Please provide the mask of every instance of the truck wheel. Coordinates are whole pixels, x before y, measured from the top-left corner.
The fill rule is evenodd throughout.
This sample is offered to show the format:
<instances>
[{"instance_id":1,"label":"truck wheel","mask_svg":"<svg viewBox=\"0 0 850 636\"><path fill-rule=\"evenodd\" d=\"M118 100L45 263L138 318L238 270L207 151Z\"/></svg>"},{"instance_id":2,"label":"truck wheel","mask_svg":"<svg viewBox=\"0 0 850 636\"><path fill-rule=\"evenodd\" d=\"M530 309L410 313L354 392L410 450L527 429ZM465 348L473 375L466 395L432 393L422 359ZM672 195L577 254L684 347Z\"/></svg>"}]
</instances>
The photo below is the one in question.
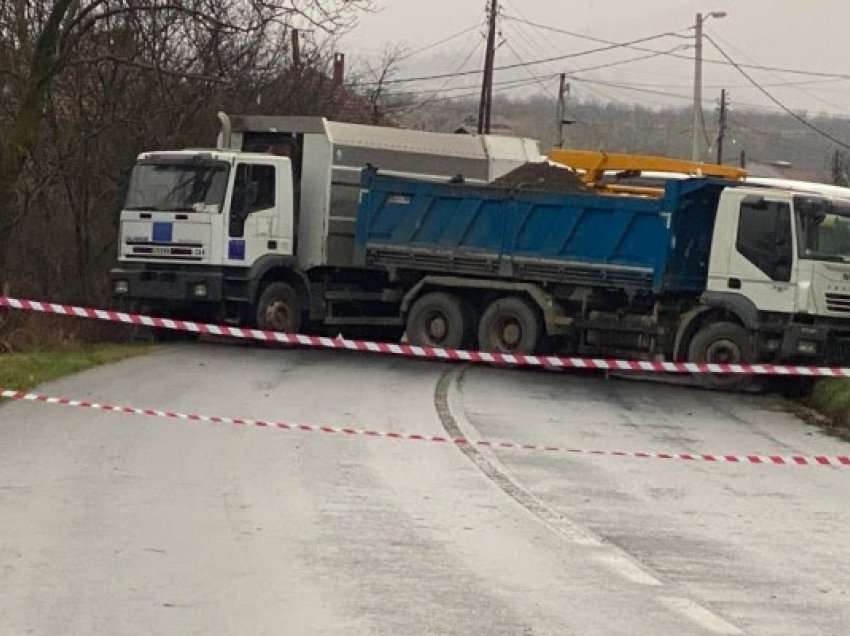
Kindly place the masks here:
<instances>
[{"instance_id":1,"label":"truck wheel","mask_svg":"<svg viewBox=\"0 0 850 636\"><path fill-rule=\"evenodd\" d=\"M486 308L479 325L479 346L482 351L508 353L532 354L537 351L543 330L538 313L527 301L519 297L513 296L494 301Z\"/></svg>"},{"instance_id":2,"label":"truck wheel","mask_svg":"<svg viewBox=\"0 0 850 636\"><path fill-rule=\"evenodd\" d=\"M713 363L745 364L753 361L752 347L749 336L745 329L736 323L728 322L720 322L706 325L697 332L689 344L688 357L690 362ZM694 374L698 382L708 388L730 390L743 390L751 384L752 378L748 375L707 373Z\"/></svg>"},{"instance_id":3,"label":"truck wheel","mask_svg":"<svg viewBox=\"0 0 850 636\"><path fill-rule=\"evenodd\" d=\"M419 298L413 305L408 315L406 331L408 339L414 345L457 349L464 346L473 322L470 318L470 312L457 296L442 292L431 292Z\"/></svg>"},{"instance_id":4,"label":"truck wheel","mask_svg":"<svg viewBox=\"0 0 850 636\"><path fill-rule=\"evenodd\" d=\"M256 315L256 323L258 328L265 330L292 333L298 332L301 326L301 303L295 290L286 283L276 282L268 285L263 291L257 304Z\"/></svg>"}]
</instances>

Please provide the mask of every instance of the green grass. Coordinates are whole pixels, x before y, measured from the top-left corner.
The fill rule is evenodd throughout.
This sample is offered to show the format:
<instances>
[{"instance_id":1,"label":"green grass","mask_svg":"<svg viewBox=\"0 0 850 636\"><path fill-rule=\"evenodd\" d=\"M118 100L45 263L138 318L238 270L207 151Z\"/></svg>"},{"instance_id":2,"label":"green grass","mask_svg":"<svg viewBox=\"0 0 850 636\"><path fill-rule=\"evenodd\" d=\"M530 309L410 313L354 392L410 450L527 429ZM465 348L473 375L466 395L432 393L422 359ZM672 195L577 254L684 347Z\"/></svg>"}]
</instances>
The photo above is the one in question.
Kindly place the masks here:
<instances>
[{"instance_id":1,"label":"green grass","mask_svg":"<svg viewBox=\"0 0 850 636\"><path fill-rule=\"evenodd\" d=\"M37 351L25 353L0 354L0 387L7 389L27 390L39 384L82 371L96 366L115 362L151 351L151 345L135 344L82 344L74 348L55 351Z\"/></svg>"},{"instance_id":2,"label":"green grass","mask_svg":"<svg viewBox=\"0 0 850 636\"><path fill-rule=\"evenodd\" d=\"M805 402L809 406L832 420L836 426L844 428L850 427L850 381L842 379L822 379L817 382L811 395Z\"/></svg>"}]
</instances>

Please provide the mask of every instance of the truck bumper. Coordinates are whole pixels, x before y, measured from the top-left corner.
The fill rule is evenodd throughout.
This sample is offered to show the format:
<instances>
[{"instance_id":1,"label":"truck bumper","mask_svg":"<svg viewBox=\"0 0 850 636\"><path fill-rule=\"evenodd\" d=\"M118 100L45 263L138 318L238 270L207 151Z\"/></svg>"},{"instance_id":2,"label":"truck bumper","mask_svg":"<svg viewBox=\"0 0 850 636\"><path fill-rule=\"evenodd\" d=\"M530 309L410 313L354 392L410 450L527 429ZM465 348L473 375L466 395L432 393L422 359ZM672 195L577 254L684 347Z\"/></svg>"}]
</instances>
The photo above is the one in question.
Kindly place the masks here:
<instances>
[{"instance_id":1,"label":"truck bumper","mask_svg":"<svg viewBox=\"0 0 850 636\"><path fill-rule=\"evenodd\" d=\"M796 360L833 366L850 366L850 324L836 324L829 322L810 324L790 324L785 330L782 338L781 349L781 359L786 360Z\"/></svg>"},{"instance_id":2,"label":"truck bumper","mask_svg":"<svg viewBox=\"0 0 850 636\"><path fill-rule=\"evenodd\" d=\"M145 264L128 264L110 270L110 281L113 299L121 301L130 301L140 304L160 305L164 304L183 305L202 303L219 303L223 298L223 271L207 267L197 268L190 266L153 266Z\"/></svg>"}]
</instances>

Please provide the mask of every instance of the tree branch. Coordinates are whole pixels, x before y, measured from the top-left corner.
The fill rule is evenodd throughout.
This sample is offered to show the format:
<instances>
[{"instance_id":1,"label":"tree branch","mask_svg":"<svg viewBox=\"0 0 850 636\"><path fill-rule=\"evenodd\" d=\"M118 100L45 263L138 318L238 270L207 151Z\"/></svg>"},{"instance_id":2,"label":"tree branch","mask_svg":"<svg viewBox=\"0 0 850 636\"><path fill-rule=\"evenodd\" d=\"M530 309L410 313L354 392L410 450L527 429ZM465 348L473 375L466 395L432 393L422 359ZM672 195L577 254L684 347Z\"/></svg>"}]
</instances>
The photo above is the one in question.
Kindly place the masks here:
<instances>
[{"instance_id":1,"label":"tree branch","mask_svg":"<svg viewBox=\"0 0 850 636\"><path fill-rule=\"evenodd\" d=\"M106 62L117 64L148 71L156 72L171 76L221 84L229 84L232 80L214 76L179 70L165 68L154 64L148 64L129 59L111 55L101 55L101 56L90 58L79 58L67 64L67 66L80 66L97 65Z\"/></svg>"}]
</instances>

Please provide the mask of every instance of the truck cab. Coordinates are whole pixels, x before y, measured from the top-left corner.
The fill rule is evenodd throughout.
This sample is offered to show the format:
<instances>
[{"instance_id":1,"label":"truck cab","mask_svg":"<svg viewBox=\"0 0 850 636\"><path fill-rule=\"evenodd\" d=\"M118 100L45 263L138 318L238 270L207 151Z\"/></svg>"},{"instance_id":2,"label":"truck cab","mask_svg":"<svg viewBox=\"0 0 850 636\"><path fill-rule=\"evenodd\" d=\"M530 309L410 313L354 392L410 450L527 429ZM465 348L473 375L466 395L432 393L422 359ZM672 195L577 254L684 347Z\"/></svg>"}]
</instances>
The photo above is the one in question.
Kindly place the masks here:
<instances>
[{"instance_id":1,"label":"truck cab","mask_svg":"<svg viewBox=\"0 0 850 636\"><path fill-rule=\"evenodd\" d=\"M720 197L715 224L706 289L701 301L707 306L723 308L745 328L758 335L750 358L766 360L822 360L827 363L845 361L850 339L850 200L799 190L746 186L725 189Z\"/></svg>"},{"instance_id":2,"label":"truck cab","mask_svg":"<svg viewBox=\"0 0 850 636\"><path fill-rule=\"evenodd\" d=\"M174 305L222 301L225 296L225 273L228 268L249 268L262 258L271 255L285 259L293 256L293 217L292 172L289 158L265 154L210 150L186 150L142 153L133 169L120 222L119 260L126 265L113 271L113 292L119 296L129 294Z\"/></svg>"}]
</instances>

